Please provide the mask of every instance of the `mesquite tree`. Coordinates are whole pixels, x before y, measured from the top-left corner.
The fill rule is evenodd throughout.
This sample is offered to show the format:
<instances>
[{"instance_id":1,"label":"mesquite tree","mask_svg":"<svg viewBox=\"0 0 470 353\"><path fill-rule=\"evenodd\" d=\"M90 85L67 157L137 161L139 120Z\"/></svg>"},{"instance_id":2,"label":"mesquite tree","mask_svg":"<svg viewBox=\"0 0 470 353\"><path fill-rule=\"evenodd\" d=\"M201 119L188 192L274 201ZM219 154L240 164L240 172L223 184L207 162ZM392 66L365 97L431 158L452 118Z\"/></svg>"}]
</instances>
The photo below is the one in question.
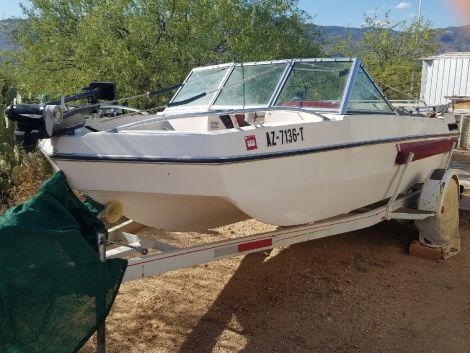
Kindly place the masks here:
<instances>
[{"instance_id":1,"label":"mesquite tree","mask_svg":"<svg viewBox=\"0 0 470 353\"><path fill-rule=\"evenodd\" d=\"M27 92L53 94L68 93L81 88L93 80L107 80L116 82L120 96L139 93L172 85L181 81L192 67L223 62L264 60L294 57L314 57L320 54L318 34L310 31L306 23L308 16L297 7L297 0L198 0L190 1L168 0L32 0L24 6L25 19L15 37L21 48L15 59L20 68L20 88Z\"/></svg>"},{"instance_id":2,"label":"mesquite tree","mask_svg":"<svg viewBox=\"0 0 470 353\"><path fill-rule=\"evenodd\" d=\"M356 56L360 58L369 72L373 75L389 98L394 99L407 99L411 97L418 98L420 87L422 58L436 53L439 48L439 42L437 38L439 31L430 28L429 22L416 19L410 23L403 21L393 21L387 12L383 18L365 16L361 38L355 43L350 36L331 45L331 51L345 56Z\"/></svg>"}]
</instances>

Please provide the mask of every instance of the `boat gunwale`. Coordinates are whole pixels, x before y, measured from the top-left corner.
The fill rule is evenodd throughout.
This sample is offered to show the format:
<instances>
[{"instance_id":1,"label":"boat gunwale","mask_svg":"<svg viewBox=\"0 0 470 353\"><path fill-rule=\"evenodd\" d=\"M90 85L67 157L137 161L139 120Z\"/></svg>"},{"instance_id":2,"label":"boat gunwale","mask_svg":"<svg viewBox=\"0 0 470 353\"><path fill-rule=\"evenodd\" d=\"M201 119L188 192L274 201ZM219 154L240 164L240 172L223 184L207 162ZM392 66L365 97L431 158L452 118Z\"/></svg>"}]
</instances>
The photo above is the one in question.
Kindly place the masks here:
<instances>
[{"instance_id":1,"label":"boat gunwale","mask_svg":"<svg viewBox=\"0 0 470 353\"><path fill-rule=\"evenodd\" d=\"M406 141L419 140L449 139L454 139L459 137L460 133L450 132L448 133L421 135L412 135L408 136L369 140L324 146L272 152L267 153L249 154L234 156L202 157L176 157L146 156L138 157L134 156L104 155L83 155L72 153L54 153L50 154L43 150L43 154L55 161L71 161L92 162L115 163L174 164L209 164L218 165L248 162L252 161L296 156L333 151L338 150L383 144L398 143Z\"/></svg>"}]
</instances>

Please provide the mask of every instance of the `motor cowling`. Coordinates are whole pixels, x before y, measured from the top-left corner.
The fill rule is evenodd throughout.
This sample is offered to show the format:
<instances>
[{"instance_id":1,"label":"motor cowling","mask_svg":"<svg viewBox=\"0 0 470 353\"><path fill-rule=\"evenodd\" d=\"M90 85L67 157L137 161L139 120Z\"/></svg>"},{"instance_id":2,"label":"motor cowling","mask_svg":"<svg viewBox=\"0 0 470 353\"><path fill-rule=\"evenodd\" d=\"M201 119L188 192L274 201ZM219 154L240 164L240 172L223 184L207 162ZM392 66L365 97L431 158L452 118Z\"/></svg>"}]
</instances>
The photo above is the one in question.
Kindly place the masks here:
<instances>
[{"instance_id":1,"label":"motor cowling","mask_svg":"<svg viewBox=\"0 0 470 353\"><path fill-rule=\"evenodd\" d=\"M81 127L85 124L86 116L92 112L96 112L99 107L98 99L114 100L116 95L114 82L93 82L87 87L83 88L82 92L68 96L63 97L59 100L54 101L44 104L19 104L8 106L5 111L6 118L16 123L15 139L25 150L30 151L34 149L38 140L72 133L77 128ZM89 104L83 106L67 107L66 102L88 99Z\"/></svg>"},{"instance_id":2,"label":"motor cowling","mask_svg":"<svg viewBox=\"0 0 470 353\"><path fill-rule=\"evenodd\" d=\"M16 122L15 141L22 144L22 146L26 151L30 151L34 149L39 139L49 138L53 136L55 126L59 125L63 119L63 110L61 106L55 105L27 104L18 104L16 105L8 106L5 111L5 116L10 120Z\"/></svg>"}]
</instances>

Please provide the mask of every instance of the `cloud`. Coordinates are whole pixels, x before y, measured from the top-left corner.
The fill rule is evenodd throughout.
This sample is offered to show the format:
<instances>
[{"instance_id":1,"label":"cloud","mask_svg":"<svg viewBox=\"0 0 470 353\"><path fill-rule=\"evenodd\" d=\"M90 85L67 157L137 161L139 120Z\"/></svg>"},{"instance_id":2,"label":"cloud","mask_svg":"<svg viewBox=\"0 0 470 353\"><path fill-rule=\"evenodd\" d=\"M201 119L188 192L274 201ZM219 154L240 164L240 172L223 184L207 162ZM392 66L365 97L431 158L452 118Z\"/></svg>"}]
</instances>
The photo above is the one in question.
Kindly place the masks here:
<instances>
[{"instance_id":1,"label":"cloud","mask_svg":"<svg viewBox=\"0 0 470 353\"><path fill-rule=\"evenodd\" d=\"M407 9L411 8L411 4L408 2L402 2L398 3L395 7L397 9L404 10L402 9Z\"/></svg>"}]
</instances>

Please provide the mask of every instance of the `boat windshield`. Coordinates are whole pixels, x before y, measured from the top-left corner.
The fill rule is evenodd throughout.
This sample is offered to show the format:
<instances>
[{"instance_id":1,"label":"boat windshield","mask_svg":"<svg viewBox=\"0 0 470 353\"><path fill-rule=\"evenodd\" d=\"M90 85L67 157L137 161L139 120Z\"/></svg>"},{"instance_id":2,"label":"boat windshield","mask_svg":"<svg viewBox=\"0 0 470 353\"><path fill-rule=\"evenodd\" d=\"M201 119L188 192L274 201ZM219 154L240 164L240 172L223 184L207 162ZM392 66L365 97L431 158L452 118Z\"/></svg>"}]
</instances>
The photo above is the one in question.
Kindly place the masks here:
<instances>
[{"instance_id":1,"label":"boat windshield","mask_svg":"<svg viewBox=\"0 0 470 353\"><path fill-rule=\"evenodd\" d=\"M177 105L184 105L185 107L192 106L208 106L217 92L217 90L226 74L231 68L231 66L227 66L223 67L219 67L206 69L193 70L187 79L184 85L173 99L172 104ZM201 96L202 92L207 94ZM199 96L199 98L194 99L194 98Z\"/></svg>"},{"instance_id":2,"label":"boat windshield","mask_svg":"<svg viewBox=\"0 0 470 353\"><path fill-rule=\"evenodd\" d=\"M241 64L228 64L194 69L169 105L169 109L179 109L196 108L212 110L256 108L277 106L307 109L318 111L346 113L358 111L379 112L392 112L392 108L378 87L364 69L358 59L303 59Z\"/></svg>"},{"instance_id":3,"label":"boat windshield","mask_svg":"<svg viewBox=\"0 0 470 353\"><path fill-rule=\"evenodd\" d=\"M235 66L223 89L213 105L220 107L226 107L267 106L283 73L286 69L287 63L282 63L278 64L241 65Z\"/></svg>"},{"instance_id":4,"label":"boat windshield","mask_svg":"<svg viewBox=\"0 0 470 353\"><path fill-rule=\"evenodd\" d=\"M339 109L345 88L347 84L352 62L341 62L331 61L329 62L303 62L295 63L286 82L283 87L280 94L275 103L276 106L284 106L308 108L316 108L320 110L332 110L336 111Z\"/></svg>"},{"instance_id":5,"label":"boat windshield","mask_svg":"<svg viewBox=\"0 0 470 353\"><path fill-rule=\"evenodd\" d=\"M249 107L263 107L268 105L274 92L287 65L287 61L282 63L239 64L222 68L212 68L194 70L187 79L183 87L177 94L173 100L172 105L185 107L192 106L200 106L209 105L213 100L215 94L217 98L212 105L218 108ZM230 74L223 87L219 88L227 73L230 69ZM193 99L202 93L207 93L199 98Z\"/></svg>"},{"instance_id":6,"label":"boat windshield","mask_svg":"<svg viewBox=\"0 0 470 353\"><path fill-rule=\"evenodd\" d=\"M357 73L348 108L348 111L373 111L390 112L393 111L383 97L381 93L372 80L367 74L361 66Z\"/></svg>"}]
</instances>

